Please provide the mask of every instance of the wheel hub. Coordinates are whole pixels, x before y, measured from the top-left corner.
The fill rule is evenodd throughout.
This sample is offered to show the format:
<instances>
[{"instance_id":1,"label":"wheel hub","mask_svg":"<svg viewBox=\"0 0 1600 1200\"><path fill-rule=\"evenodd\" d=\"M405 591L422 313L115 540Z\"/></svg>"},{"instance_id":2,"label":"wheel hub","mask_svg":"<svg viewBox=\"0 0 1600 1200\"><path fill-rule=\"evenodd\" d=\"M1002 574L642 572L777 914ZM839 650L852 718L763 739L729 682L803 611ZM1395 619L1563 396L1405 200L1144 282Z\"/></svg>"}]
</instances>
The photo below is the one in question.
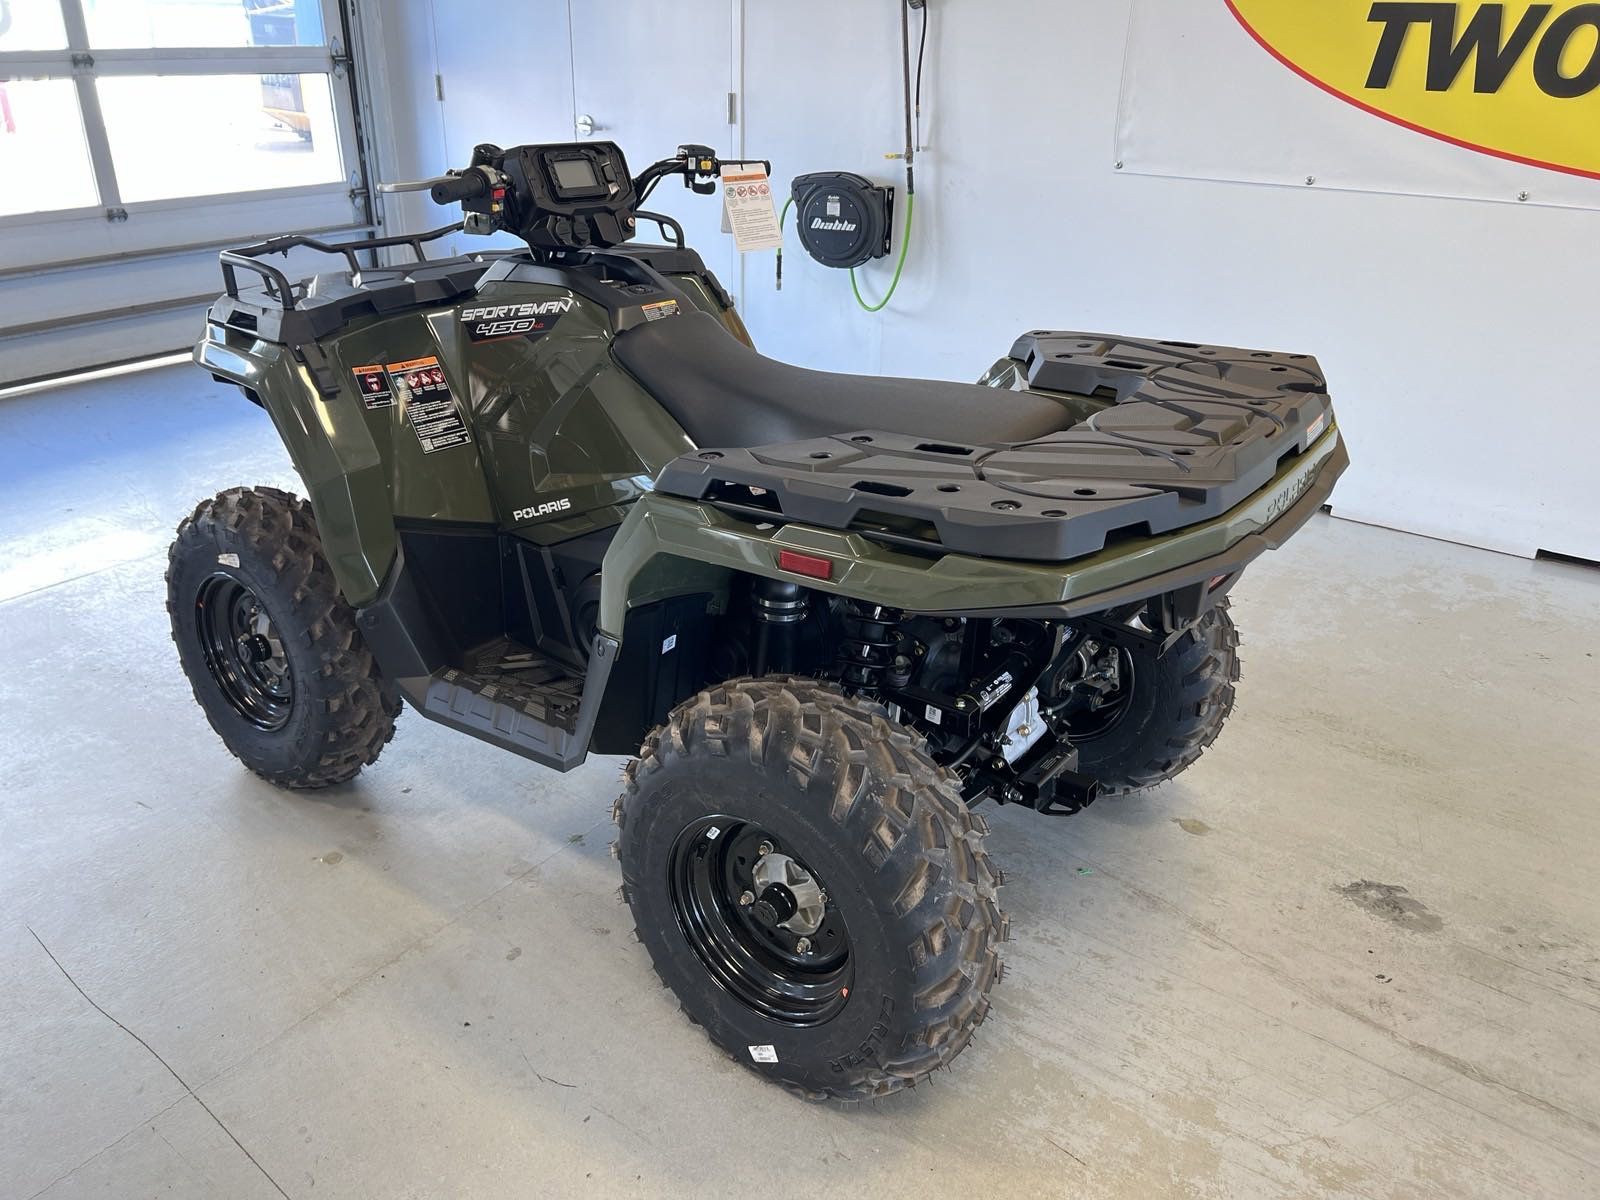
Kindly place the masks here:
<instances>
[{"instance_id":1,"label":"wheel hub","mask_svg":"<svg viewBox=\"0 0 1600 1200\"><path fill-rule=\"evenodd\" d=\"M1051 716L1065 719L1071 740L1085 743L1107 733L1120 721L1129 704L1135 684L1133 659L1126 649L1091 637L1084 639L1074 651L1051 707Z\"/></svg>"},{"instance_id":2,"label":"wheel hub","mask_svg":"<svg viewBox=\"0 0 1600 1200\"><path fill-rule=\"evenodd\" d=\"M752 910L753 915L798 936L810 936L821 927L825 908L825 896L820 886L806 869L792 858L774 850L762 855L751 871L752 881L760 898Z\"/></svg>"}]
</instances>

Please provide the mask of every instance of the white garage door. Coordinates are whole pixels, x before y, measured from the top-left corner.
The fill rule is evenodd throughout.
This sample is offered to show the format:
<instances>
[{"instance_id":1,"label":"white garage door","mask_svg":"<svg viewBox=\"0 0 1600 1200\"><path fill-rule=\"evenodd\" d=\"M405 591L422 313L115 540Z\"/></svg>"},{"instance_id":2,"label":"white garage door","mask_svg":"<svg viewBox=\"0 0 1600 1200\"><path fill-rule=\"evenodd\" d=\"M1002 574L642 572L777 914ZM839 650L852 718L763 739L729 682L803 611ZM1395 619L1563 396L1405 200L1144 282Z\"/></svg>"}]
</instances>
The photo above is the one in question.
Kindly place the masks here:
<instances>
[{"instance_id":1,"label":"white garage door","mask_svg":"<svg viewBox=\"0 0 1600 1200\"><path fill-rule=\"evenodd\" d=\"M203 307L219 291L216 249L280 233L364 229L372 221L358 141L344 18L339 0L0 0L0 385L187 347L197 336Z\"/></svg>"}]
</instances>

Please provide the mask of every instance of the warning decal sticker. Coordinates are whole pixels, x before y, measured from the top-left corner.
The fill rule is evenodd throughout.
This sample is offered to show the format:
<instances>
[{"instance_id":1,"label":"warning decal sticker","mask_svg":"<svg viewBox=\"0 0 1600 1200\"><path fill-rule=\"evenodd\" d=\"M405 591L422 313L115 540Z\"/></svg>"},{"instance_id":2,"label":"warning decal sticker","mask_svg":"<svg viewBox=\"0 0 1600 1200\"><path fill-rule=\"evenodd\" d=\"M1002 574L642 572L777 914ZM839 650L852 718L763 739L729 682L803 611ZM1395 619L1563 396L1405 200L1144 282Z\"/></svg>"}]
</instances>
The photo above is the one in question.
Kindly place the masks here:
<instances>
[{"instance_id":1,"label":"warning decal sticker","mask_svg":"<svg viewBox=\"0 0 1600 1200\"><path fill-rule=\"evenodd\" d=\"M725 171L722 175L724 204L723 209L724 231L733 233L736 248L740 253L781 247L783 236L774 204L770 183L765 168L755 167L736 174Z\"/></svg>"},{"instance_id":2,"label":"warning decal sticker","mask_svg":"<svg viewBox=\"0 0 1600 1200\"><path fill-rule=\"evenodd\" d=\"M675 315L679 312L677 300L668 299L643 305L642 310L648 321L654 321Z\"/></svg>"},{"instance_id":3,"label":"warning decal sticker","mask_svg":"<svg viewBox=\"0 0 1600 1200\"><path fill-rule=\"evenodd\" d=\"M352 368L365 407L370 410L392 407L394 396L385 372L385 368L379 365L368 365Z\"/></svg>"},{"instance_id":4,"label":"warning decal sticker","mask_svg":"<svg viewBox=\"0 0 1600 1200\"><path fill-rule=\"evenodd\" d=\"M390 388L400 401L425 453L468 444L471 438L437 358L428 357L390 365L386 370Z\"/></svg>"}]
</instances>

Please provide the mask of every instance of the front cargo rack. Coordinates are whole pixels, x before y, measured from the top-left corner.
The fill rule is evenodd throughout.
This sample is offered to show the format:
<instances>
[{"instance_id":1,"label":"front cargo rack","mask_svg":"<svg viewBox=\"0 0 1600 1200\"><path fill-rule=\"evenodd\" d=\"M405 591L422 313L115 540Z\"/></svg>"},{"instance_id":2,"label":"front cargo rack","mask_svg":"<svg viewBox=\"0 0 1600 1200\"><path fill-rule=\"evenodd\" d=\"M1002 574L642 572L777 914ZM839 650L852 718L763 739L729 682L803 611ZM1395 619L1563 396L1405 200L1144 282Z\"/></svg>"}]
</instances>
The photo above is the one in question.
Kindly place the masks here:
<instances>
[{"instance_id":1,"label":"front cargo rack","mask_svg":"<svg viewBox=\"0 0 1600 1200\"><path fill-rule=\"evenodd\" d=\"M460 223L420 233L329 243L310 236L290 235L224 251L219 257L226 290L210 307L209 322L273 343L302 347L343 330L354 321L426 305L448 304L473 293L484 272L495 262L514 253L509 250L483 250L460 256L428 259L423 245L462 230ZM299 247L342 258L345 269L320 273L295 283L279 268L258 260L268 255L288 252ZM396 246L409 246L417 261L393 266L361 266L358 254ZM260 277L261 286L242 286L237 272L240 268Z\"/></svg>"},{"instance_id":2,"label":"front cargo rack","mask_svg":"<svg viewBox=\"0 0 1600 1200\"><path fill-rule=\"evenodd\" d=\"M404 245L411 248L419 264L427 261L422 244L462 230L462 223L457 223L416 234L358 239L346 242L329 243L307 235L285 235L248 245L222 251L219 257L227 297L240 299L236 269L243 268L261 276L267 292L286 312L294 308L293 286L285 274L276 267L257 261L262 256L282 253L285 257L291 249L304 248L345 258L353 277L358 277L362 269L357 253Z\"/></svg>"}]
</instances>

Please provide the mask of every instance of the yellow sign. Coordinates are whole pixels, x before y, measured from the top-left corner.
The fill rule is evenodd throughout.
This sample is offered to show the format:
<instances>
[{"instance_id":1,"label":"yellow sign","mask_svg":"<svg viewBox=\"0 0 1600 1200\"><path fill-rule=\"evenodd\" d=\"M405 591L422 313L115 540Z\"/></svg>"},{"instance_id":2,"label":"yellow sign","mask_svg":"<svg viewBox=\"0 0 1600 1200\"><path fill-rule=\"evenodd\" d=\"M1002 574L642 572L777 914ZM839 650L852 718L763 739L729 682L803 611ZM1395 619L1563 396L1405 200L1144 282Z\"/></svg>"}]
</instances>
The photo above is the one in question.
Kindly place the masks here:
<instances>
[{"instance_id":1,"label":"yellow sign","mask_svg":"<svg viewBox=\"0 0 1600 1200\"><path fill-rule=\"evenodd\" d=\"M1548 3L1398 2L1366 0L1224 0L1245 29L1282 63L1319 87L1379 117L1458 146L1552 170L1600 179L1600 3L1557 0Z\"/></svg>"}]
</instances>

